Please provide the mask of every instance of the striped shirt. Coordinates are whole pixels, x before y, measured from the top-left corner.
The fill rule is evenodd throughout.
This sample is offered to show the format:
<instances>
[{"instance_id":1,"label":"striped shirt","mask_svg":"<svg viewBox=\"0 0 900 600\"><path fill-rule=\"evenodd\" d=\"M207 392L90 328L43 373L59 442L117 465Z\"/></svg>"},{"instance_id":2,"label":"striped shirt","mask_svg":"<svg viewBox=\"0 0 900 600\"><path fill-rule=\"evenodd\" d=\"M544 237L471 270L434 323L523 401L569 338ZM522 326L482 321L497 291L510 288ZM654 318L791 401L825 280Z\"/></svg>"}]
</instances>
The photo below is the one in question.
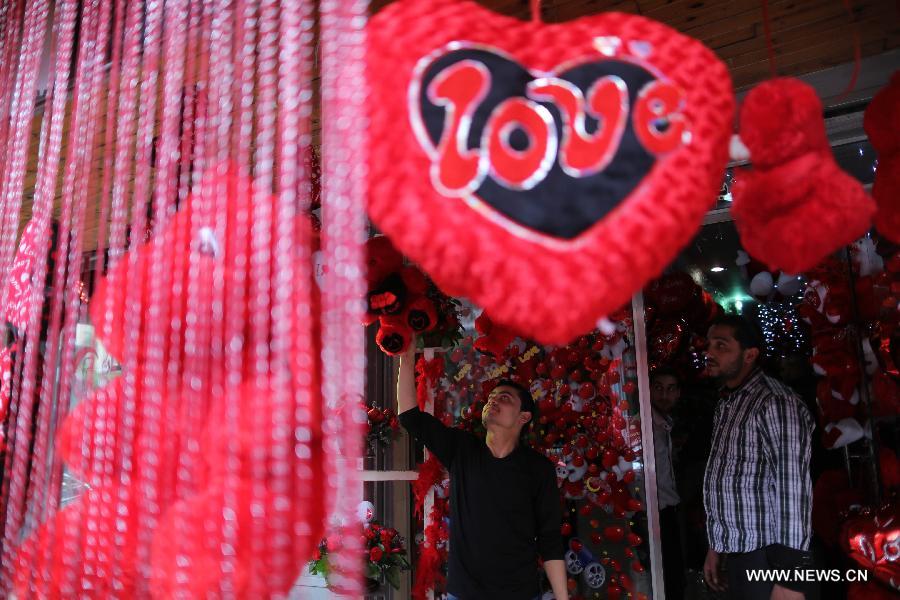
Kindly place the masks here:
<instances>
[{"instance_id":1,"label":"striped shirt","mask_svg":"<svg viewBox=\"0 0 900 600\"><path fill-rule=\"evenodd\" d=\"M749 375L744 382L721 399L715 410L712 445L704 480L704 500L707 516L707 531L710 547L720 553L748 552L774 544L805 552L810 545L812 492L809 468L813 420L807 408L791 389L757 370Z\"/></svg>"}]
</instances>

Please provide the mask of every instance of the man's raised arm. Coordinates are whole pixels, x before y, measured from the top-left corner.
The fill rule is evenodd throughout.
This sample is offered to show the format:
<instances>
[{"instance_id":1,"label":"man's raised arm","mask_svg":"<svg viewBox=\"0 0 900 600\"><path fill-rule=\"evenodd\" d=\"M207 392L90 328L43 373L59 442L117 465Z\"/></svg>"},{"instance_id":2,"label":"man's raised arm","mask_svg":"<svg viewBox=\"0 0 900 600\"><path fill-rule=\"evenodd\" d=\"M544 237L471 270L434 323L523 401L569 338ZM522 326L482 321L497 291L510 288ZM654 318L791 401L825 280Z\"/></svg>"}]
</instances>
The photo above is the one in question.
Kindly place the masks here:
<instances>
[{"instance_id":1,"label":"man's raised arm","mask_svg":"<svg viewBox=\"0 0 900 600\"><path fill-rule=\"evenodd\" d=\"M417 406L416 390L415 385L415 356L416 348L415 337L410 341L409 348L400 356L400 364L398 374L398 386L397 390L398 408L398 415Z\"/></svg>"}]
</instances>

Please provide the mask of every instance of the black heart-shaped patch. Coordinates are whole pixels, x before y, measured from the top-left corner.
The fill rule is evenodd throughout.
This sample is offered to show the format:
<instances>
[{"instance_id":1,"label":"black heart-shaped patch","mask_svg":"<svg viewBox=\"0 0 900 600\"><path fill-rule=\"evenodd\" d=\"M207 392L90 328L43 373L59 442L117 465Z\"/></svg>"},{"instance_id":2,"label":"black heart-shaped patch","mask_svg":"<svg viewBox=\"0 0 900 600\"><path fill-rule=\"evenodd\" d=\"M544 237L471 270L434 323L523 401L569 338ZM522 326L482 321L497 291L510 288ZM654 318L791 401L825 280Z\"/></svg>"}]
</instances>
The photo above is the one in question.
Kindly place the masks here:
<instances>
[{"instance_id":1,"label":"black heart-shaped patch","mask_svg":"<svg viewBox=\"0 0 900 600\"><path fill-rule=\"evenodd\" d=\"M423 63L420 71L417 97L410 97L411 109L420 143L428 152L436 152L453 118L451 104L434 97L435 83L457 64L483 65L490 82L470 116L465 150L477 149L489 142L483 138L490 120L500 106L511 99L527 98L530 83L549 78L563 81L577 89L583 99L589 97L591 87L604 78L615 78L627 99L618 140L608 161L596 172L573 175L557 157L566 136L564 124L569 115L564 114L557 102L546 100L530 100L545 110L552 120L552 135L558 148L539 180L529 187L511 185L489 172L482 178L467 200L479 200L517 224L553 237L569 240L576 237L594 225L628 197L653 167L657 157L641 144L627 107L635 107L642 90L658 79L642 65L618 59L592 60L561 67L554 73L531 73L515 61L492 49L460 47ZM514 152L526 152L534 140L518 125L506 133L506 142ZM595 135L601 127L614 127L589 111L584 111L583 130L587 136Z\"/></svg>"}]
</instances>

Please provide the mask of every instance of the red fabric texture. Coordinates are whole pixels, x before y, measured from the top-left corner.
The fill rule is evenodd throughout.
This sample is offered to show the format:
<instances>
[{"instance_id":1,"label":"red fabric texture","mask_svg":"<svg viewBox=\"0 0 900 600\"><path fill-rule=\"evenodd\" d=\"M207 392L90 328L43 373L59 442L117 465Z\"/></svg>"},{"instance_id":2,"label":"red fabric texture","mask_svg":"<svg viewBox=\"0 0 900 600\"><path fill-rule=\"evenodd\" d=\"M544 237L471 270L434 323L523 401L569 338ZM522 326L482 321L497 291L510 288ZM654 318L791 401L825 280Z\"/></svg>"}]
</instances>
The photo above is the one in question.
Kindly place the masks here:
<instances>
[{"instance_id":1,"label":"red fabric texture","mask_svg":"<svg viewBox=\"0 0 900 600\"><path fill-rule=\"evenodd\" d=\"M368 63L372 93L370 112L369 214L380 230L390 237L400 251L421 266L447 295L468 297L488 311L494 320L521 335L544 343L564 343L595 327L598 319L615 311L649 280L659 274L695 232L720 187L735 104L726 67L702 44L659 23L634 15L606 13L561 24L528 23L493 13L470 1L404 0L391 4L370 20ZM500 215L472 209L463 199L441 196L429 180L430 159L419 146L410 121L408 95L417 62L454 41L495 47L529 70L548 72L572 59L603 58L596 46L597 36L617 36L624 56L633 42L652 49L643 60L687 93L682 111L691 134L690 142L659 159L640 185L610 213L571 241L511 228Z\"/></svg>"},{"instance_id":2,"label":"red fabric texture","mask_svg":"<svg viewBox=\"0 0 900 600\"><path fill-rule=\"evenodd\" d=\"M422 355L417 362L415 367L416 373L416 388L417 404L420 410L425 411L426 404L429 394L429 390L434 388L438 380L444 374L444 363L443 358L439 356L427 361ZM435 409L434 414L440 414L440 411Z\"/></svg>"},{"instance_id":3,"label":"red fabric texture","mask_svg":"<svg viewBox=\"0 0 900 600\"><path fill-rule=\"evenodd\" d=\"M302 565L311 558L313 549L321 538L324 512L315 515L305 514L303 518L318 517L315 528L306 530L294 528L284 532L275 523L294 521L298 516L295 512L307 512L308 506L304 503L292 502L290 492L285 501L262 485L257 492L249 479L240 479L235 489L234 483L221 479L213 481L203 492L174 504L161 518L153 540L151 582L156 598L170 598L185 587L175 577L179 572L188 579L189 598L215 597L219 594L223 559L222 544L227 543L223 533L223 511L231 512L233 518L228 525L233 528L234 598L252 598L282 596L288 592ZM252 540L254 535L280 536L284 544L292 549L290 566L277 564L263 542ZM179 555L187 557L188 565L179 567Z\"/></svg>"},{"instance_id":4,"label":"red fabric texture","mask_svg":"<svg viewBox=\"0 0 900 600\"><path fill-rule=\"evenodd\" d=\"M137 583L142 580L137 561L137 533L139 525L136 519L139 496L119 486L107 485L88 490L78 501L60 510L28 537L20 548L13 567L13 588L19 598L35 598L28 579L36 565L22 563L22 557L32 557L48 575L40 581L40 597L55 600L77 597L87 598L140 597L142 588ZM124 549L120 559L112 568L112 558L117 548ZM81 565L77 571L72 569L73 564ZM49 562L44 562L43 556L49 557Z\"/></svg>"},{"instance_id":5,"label":"red fabric texture","mask_svg":"<svg viewBox=\"0 0 900 600\"><path fill-rule=\"evenodd\" d=\"M425 528L424 537L415 571L416 575L411 594L412 600L425 600L430 590L441 591L446 584L446 578L443 572L443 568L448 558L448 549L446 541L450 538L447 525L444 519L449 515L449 504L447 499L440 499L436 498L430 516L430 524Z\"/></svg>"},{"instance_id":6,"label":"red fabric texture","mask_svg":"<svg viewBox=\"0 0 900 600\"><path fill-rule=\"evenodd\" d=\"M858 505L864 503L864 495L861 490L852 487L845 471L840 469L824 471L816 481L813 490L812 525L813 529L828 546L836 547L839 542L842 523L841 514L850 509L854 504Z\"/></svg>"},{"instance_id":7,"label":"red fabric texture","mask_svg":"<svg viewBox=\"0 0 900 600\"><path fill-rule=\"evenodd\" d=\"M488 316L485 311L475 320L475 326L476 330L479 335L475 341L474 346L479 352L490 354L499 359L503 354L506 349L515 339L515 334L505 327L495 324Z\"/></svg>"},{"instance_id":8,"label":"red fabric texture","mask_svg":"<svg viewBox=\"0 0 900 600\"><path fill-rule=\"evenodd\" d=\"M238 306L225 306L224 314L250 314L251 281L232 273L237 254L250 248L250 231L233 226L239 209L260 210L250 185L240 185L235 172L229 169L225 180L205 178L204 185L226 190L227 235L221 242L202 233L203 223L215 223L215 217L190 214L196 207L190 197L159 235L165 241L166 281L152 297L149 282L152 243L143 244L122 258L100 283L89 308L102 343L131 373L110 383L79 404L63 422L57 441L62 458L73 472L97 489L55 515L55 541L44 541L46 525L24 543L34 545L71 541L91 552L93 547L123 547L110 536L138 540L124 544L133 559L134 548L152 540L149 565L121 564L129 586L137 585L141 592L124 596L144 595L150 577L154 597L169 597L183 585L175 580L176 573L190 581L191 598L217 594L222 576L223 510L231 509L235 516L235 598L266 597L286 593L323 533L326 510L321 490L325 470L320 392L321 353L320 302L310 264L308 281L293 281L291 292L299 305L309 306L309 314L292 313L284 322L271 325L289 329L290 345L283 354L290 372L278 367L275 355L258 358L253 351L256 333L246 318L242 380L224 391L211 385L215 364L212 347L221 331L213 328L188 354L185 340L174 346L167 335L162 348L167 366L176 365L180 377L187 360L200 361L193 369L207 376L169 393L164 380L156 390L141 371L149 357L144 351L149 310L157 309L184 324L187 313L187 285L207 285L219 265L224 267L226 289L237 285ZM140 475L149 458L141 452L153 453L158 520L155 530L147 532L153 520L115 519L120 502L139 502L146 494ZM142 276L137 324L126 318L127 285L136 285L135 274ZM298 217L293 238L298 247L315 249L311 229L304 217ZM130 445L135 458L129 488L114 488L122 478L123 455ZM81 561L84 573L91 572L92 553L78 555L55 552L53 560ZM126 361L129 326L140 330L136 361ZM101 519L96 530L86 537L81 523L95 513ZM263 361L272 380L256 380L252 372ZM123 593L104 594L108 574L98 575L99 598ZM133 439L122 438L126 420L133 419ZM146 448L155 435L167 442L162 447ZM288 384L275 386L276 373L288 374ZM18 577L27 577L29 565L16 565ZM126 390L129 375L135 383L129 399ZM189 564L175 564L180 553L188 556ZM62 587L66 583L54 574L49 580ZM159 402L147 409L149 393ZM295 430L310 434L295 440ZM271 274L256 272L253 277L269 278ZM146 515L144 508L127 514ZM186 452L195 458L183 461Z\"/></svg>"},{"instance_id":9,"label":"red fabric texture","mask_svg":"<svg viewBox=\"0 0 900 600\"><path fill-rule=\"evenodd\" d=\"M892 449L882 447L879 452L879 470L881 478L881 482L885 489L892 491L900 491L900 459Z\"/></svg>"},{"instance_id":10,"label":"red fabric texture","mask_svg":"<svg viewBox=\"0 0 900 600\"><path fill-rule=\"evenodd\" d=\"M742 244L749 254L765 263L771 269L781 269L790 273L799 273L810 269L830 253L862 236L869 228L875 209L874 201L867 195L859 182L839 168L833 158L825 131L821 103L812 87L796 79L778 78L760 84L747 95L740 113L740 137L750 151L753 169L742 169L736 176L732 191L734 199L732 211Z\"/></svg>"},{"instance_id":11,"label":"red fabric texture","mask_svg":"<svg viewBox=\"0 0 900 600\"><path fill-rule=\"evenodd\" d=\"M864 128L872 145L878 153L878 161L872 193L878 207L875 217L875 226L882 235L895 243L900 243L900 71L894 73L889 84L875 95L865 112L864 119Z\"/></svg>"},{"instance_id":12,"label":"red fabric texture","mask_svg":"<svg viewBox=\"0 0 900 600\"><path fill-rule=\"evenodd\" d=\"M431 454L427 460L419 465L417 469L418 473L418 478L412 483L416 512L420 512L423 506L424 500L428 492L433 486L438 485L447 477L446 471L435 455Z\"/></svg>"},{"instance_id":13,"label":"red fabric texture","mask_svg":"<svg viewBox=\"0 0 900 600\"><path fill-rule=\"evenodd\" d=\"M202 186L210 195L223 188L227 197L224 203L225 223L219 223L213 211L201 216L199 194L189 197L173 218L154 236L162 238L164 267L163 291L160 298L151 297L151 268L155 259L153 242L144 243L117 262L99 283L88 308L98 335L108 352L124 364L128 351L136 352L138 364L146 360L147 347L143 342L147 337L148 315L152 304L163 312L163 323L168 317L184 324L190 298L186 291L190 285L212 287L216 269L220 264L223 269L225 290L240 286L246 290L239 300L239 306L223 306L224 314L236 315L238 310L244 311L245 339L251 339L249 282L235 280L238 276L236 260L242 252L249 256L251 249L251 236L249 231L238 226L239 212L246 211L251 221L262 208L259 203L254 203L254 193L250 184L243 184L234 165L230 163L218 169L212 169L205 175ZM174 358L180 370L184 369L185 351L183 338L179 347L172 347L172 336L165 336L163 365ZM139 286L138 323L130 322L131 307L127 307L130 286ZM135 349L127 349L127 328L139 327L141 344ZM254 344L246 344L243 364L248 367L254 364ZM194 351L191 359L206 364L211 360L209 356ZM303 217L297 217L297 231L308 229ZM268 196L269 210L276 210L276 197ZM224 226L225 236L221 240L216 232L216 226ZM208 339L214 332L197 332L199 339ZM197 275L191 277L191 259L196 261ZM272 236L270 251L275 252L275 236ZM225 294L226 302L231 295Z\"/></svg>"},{"instance_id":14,"label":"red fabric texture","mask_svg":"<svg viewBox=\"0 0 900 600\"><path fill-rule=\"evenodd\" d=\"M122 460L127 447L121 435L126 414L124 384L124 378L118 378L105 387L97 389L92 396L79 403L64 420L57 438L57 448L62 459L75 476L93 485L104 483L109 484L119 479L122 471ZM134 433L136 440L141 436L142 423L139 418L135 420ZM139 406L139 399L134 403Z\"/></svg>"}]
</instances>

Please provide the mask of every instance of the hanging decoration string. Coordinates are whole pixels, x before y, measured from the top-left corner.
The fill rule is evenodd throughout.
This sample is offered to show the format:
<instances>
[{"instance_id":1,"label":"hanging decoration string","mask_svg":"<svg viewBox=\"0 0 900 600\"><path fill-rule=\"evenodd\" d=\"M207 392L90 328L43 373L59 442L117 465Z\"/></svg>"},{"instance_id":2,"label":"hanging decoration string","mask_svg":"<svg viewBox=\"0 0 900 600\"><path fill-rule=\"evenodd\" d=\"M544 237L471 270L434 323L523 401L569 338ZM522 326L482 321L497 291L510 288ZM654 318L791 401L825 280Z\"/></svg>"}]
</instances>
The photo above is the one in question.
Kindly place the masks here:
<instances>
[{"instance_id":1,"label":"hanging decoration string","mask_svg":"<svg viewBox=\"0 0 900 600\"><path fill-rule=\"evenodd\" d=\"M772 39L769 12L768 0L760 0L762 13L764 33L770 70L770 76L773 78L777 77L777 67L775 54Z\"/></svg>"},{"instance_id":2,"label":"hanging decoration string","mask_svg":"<svg viewBox=\"0 0 900 600\"><path fill-rule=\"evenodd\" d=\"M329 506L333 507L333 522L352 527L357 499L362 495L357 463L361 456L365 414L357 405L364 391L365 341L362 328L356 325L362 316L362 298L365 294L363 244L366 237L365 199L367 132L366 116L367 86L365 69L367 0L324 0L320 3L322 52L323 186L323 259L328 268L323 287L322 308L323 371L322 382L328 461L327 497ZM341 548L334 553L334 581L354 598L361 593L361 577L358 568L362 545L357 535L344 533Z\"/></svg>"},{"instance_id":3,"label":"hanging decoration string","mask_svg":"<svg viewBox=\"0 0 900 600\"><path fill-rule=\"evenodd\" d=\"M542 0L530 0L531 21L538 24L542 23L541 9L542 7Z\"/></svg>"},{"instance_id":4,"label":"hanging decoration string","mask_svg":"<svg viewBox=\"0 0 900 600\"><path fill-rule=\"evenodd\" d=\"M850 80L835 102L839 103L846 99L856 86L861 67L861 46L859 26L854 13L852 4L852 0L843 0L844 7L852 24L853 42L854 64Z\"/></svg>"}]
</instances>

